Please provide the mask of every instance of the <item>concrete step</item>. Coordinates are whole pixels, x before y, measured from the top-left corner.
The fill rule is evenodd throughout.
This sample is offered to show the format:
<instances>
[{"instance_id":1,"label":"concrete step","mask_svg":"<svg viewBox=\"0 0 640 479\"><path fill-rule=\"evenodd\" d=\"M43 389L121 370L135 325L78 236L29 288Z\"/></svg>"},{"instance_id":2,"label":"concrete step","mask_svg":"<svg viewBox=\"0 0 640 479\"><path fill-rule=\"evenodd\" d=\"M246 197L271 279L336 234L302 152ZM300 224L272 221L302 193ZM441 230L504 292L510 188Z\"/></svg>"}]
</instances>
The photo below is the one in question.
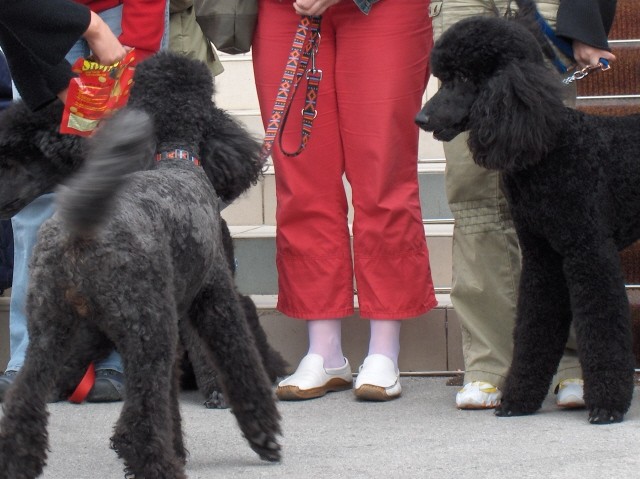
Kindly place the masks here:
<instances>
[{"instance_id":1,"label":"concrete step","mask_svg":"<svg viewBox=\"0 0 640 479\"><path fill-rule=\"evenodd\" d=\"M640 95L617 97L579 97L576 105L578 109L590 114L601 115L614 116L634 114L640 113Z\"/></svg>"},{"instance_id":2,"label":"concrete step","mask_svg":"<svg viewBox=\"0 0 640 479\"><path fill-rule=\"evenodd\" d=\"M273 168L269 167L260 181L247 192L235 201L223 211L223 216L230 225L275 225L276 198L275 191L275 180ZM444 171L445 165L444 160L434 160L426 162L419 162L418 167L418 177L420 190L421 206L424 221L448 221L452 219L452 214L447 203L445 190ZM348 220L353 222L353 211L350 204L351 191L348 183L345 179L344 184L349 204Z\"/></svg>"},{"instance_id":3,"label":"concrete step","mask_svg":"<svg viewBox=\"0 0 640 479\"><path fill-rule=\"evenodd\" d=\"M438 306L423 316L403 321L401 333L401 351L399 359L399 370L404 373L422 373L437 374L461 371L464 367L460 326L447 294L437 294ZM296 368L299 361L307 353L308 341L305 321L296 320L285 316L275 310L276 297L272 295L255 295L251 296L259 309L261 322L273 347L280 351L289 364L291 373ZM343 351L355 372L366 356L369 336L369 321L364 320L357 314L343 320L342 327Z\"/></svg>"},{"instance_id":4,"label":"concrete step","mask_svg":"<svg viewBox=\"0 0 640 479\"><path fill-rule=\"evenodd\" d=\"M221 108L228 110L259 110L252 65L251 57L251 53L236 55L228 55L220 53L220 58L225 70L222 74L217 76L215 80L215 87L216 93L214 97L217 105Z\"/></svg>"},{"instance_id":5,"label":"concrete step","mask_svg":"<svg viewBox=\"0 0 640 479\"><path fill-rule=\"evenodd\" d=\"M446 294L438 294L439 305L426 315L404 321L401 336L401 354L399 360L400 370L404 373L437 373L463 370L461 334L457 317ZM252 295L259 309L260 319L270 342L283 356L293 370L307 350L308 346L305 322L286 317L275 310L276 295ZM368 344L368 323L355 314L343 321L343 351L355 370L365 357ZM9 297L3 295L0 299L0 373L4 369L9 359Z\"/></svg>"},{"instance_id":6,"label":"concrete step","mask_svg":"<svg viewBox=\"0 0 640 479\"><path fill-rule=\"evenodd\" d=\"M401 343L400 369L404 372L456 371L463 368L461 333L457 317L447 294L451 285L451 243L453 223L435 222L425 225L425 233L429 249L432 275L438 294L438 307L425 315L404 322ZM292 367L296 366L308 347L307 336L304 322L287 317L275 310L278 288L275 261L275 226L260 225L230 226L234 242L237 264L236 282L243 293L251 295L259 308L261 321L271 342L283 355ZM343 322L343 338L345 355L353 365L359 365L364 357L368 343L368 323L360 318L357 313ZM357 295L353 301L357 308Z\"/></svg>"},{"instance_id":7,"label":"concrete step","mask_svg":"<svg viewBox=\"0 0 640 479\"><path fill-rule=\"evenodd\" d=\"M242 293L252 295L277 295L277 275L275 263L275 227L268 225L249 225L245 226L231 225L229 228L234 240L235 254L237 261L236 283ZM425 224L425 234L430 255L430 261L434 286L440 290L447 291L451 288L452 266L451 260L452 254L452 237L453 223L436 223Z\"/></svg>"}]
</instances>

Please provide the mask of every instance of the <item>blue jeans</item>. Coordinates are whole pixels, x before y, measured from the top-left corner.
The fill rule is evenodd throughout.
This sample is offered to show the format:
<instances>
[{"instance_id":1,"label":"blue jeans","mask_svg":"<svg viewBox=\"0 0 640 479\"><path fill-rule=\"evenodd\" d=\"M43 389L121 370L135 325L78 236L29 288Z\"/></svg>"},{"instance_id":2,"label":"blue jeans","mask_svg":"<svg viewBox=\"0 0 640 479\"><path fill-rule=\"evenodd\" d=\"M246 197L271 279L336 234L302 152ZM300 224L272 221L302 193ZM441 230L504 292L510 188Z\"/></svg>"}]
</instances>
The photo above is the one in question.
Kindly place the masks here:
<instances>
[{"instance_id":1,"label":"blue jeans","mask_svg":"<svg viewBox=\"0 0 640 479\"><path fill-rule=\"evenodd\" d=\"M10 359L6 369L16 371L20 369L24 362L26 350L29 341L27 329L27 321L25 307L29 275L28 266L40 226L54 214L54 194L50 193L41 196L28 205L12 218L12 224L14 232L14 265L10 309ZM122 4L111 9L103 11L99 15L111 29L116 36L121 35L121 24ZM123 373L122 359L115 350L104 360L95 364L96 369L113 369ZM73 64L79 57L87 57L90 53L88 45L84 39L80 39L70 50L66 56L67 61Z\"/></svg>"},{"instance_id":2,"label":"blue jeans","mask_svg":"<svg viewBox=\"0 0 640 479\"><path fill-rule=\"evenodd\" d=\"M37 237L37 233L41 224L54 214L53 194L45 194L36 199L25 207L12 218L12 222L14 241L14 264L10 305L10 317L9 321L10 333L10 360L7 366L7 370L19 370L24 362L26 349L28 344L27 322L25 309L28 281L28 265L31 257L31 253Z\"/></svg>"}]
</instances>

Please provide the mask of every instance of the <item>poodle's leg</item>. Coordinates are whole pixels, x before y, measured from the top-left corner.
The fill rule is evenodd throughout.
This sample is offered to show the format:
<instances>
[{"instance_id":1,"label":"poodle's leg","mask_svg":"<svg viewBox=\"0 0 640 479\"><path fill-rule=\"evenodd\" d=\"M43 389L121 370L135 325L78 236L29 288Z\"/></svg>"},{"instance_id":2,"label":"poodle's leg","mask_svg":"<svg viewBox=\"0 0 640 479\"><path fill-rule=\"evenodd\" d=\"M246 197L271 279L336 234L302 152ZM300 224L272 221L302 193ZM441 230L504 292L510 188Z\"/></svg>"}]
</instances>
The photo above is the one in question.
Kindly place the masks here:
<instances>
[{"instance_id":1,"label":"poodle's leg","mask_svg":"<svg viewBox=\"0 0 640 479\"><path fill-rule=\"evenodd\" d=\"M276 381L278 377L286 375L287 362L283 358L280 353L273 348L269 343L265 332L260 323L258 313L255 304L249 296L240 295L240 300L250 329L252 333L257 347L260 354L268 376L272 383Z\"/></svg>"},{"instance_id":2,"label":"poodle's leg","mask_svg":"<svg viewBox=\"0 0 640 479\"><path fill-rule=\"evenodd\" d=\"M125 462L125 470L137 477L148 479L185 479L184 466L184 453L179 425L174 425L173 420L177 406L177 396L178 390L174 375L178 340L177 313L171 296L162 288L157 289L140 287L119 304L127 304L127 309L120 311L122 317L117 318L117 323L127 325L126 333L116 340L116 346L123 359L127 392L122 409L111 439L112 447ZM177 446L183 450L182 454L175 455Z\"/></svg>"},{"instance_id":3,"label":"poodle's leg","mask_svg":"<svg viewBox=\"0 0 640 479\"><path fill-rule=\"evenodd\" d=\"M201 340L188 322L181 322L181 336L189 354L189 358L191 362L199 389L206 399L204 403L207 408L220 409L229 407L217 379L217 373ZM240 295L240 300L249 326L268 376L272 383L279 377L285 375L287 363L278 352L269 345L266 335L260 323L256 307L250 297Z\"/></svg>"},{"instance_id":4,"label":"poodle's leg","mask_svg":"<svg viewBox=\"0 0 640 479\"><path fill-rule=\"evenodd\" d=\"M571 315L568 293L562 270L562 258L547 245L538 243L520 233L523 256L523 266L520 280L516 322L514 330L514 348L512 362L503 389L503 396L500 404L495 413L499 416L514 416L533 413L539 409L547 394L552 379L564 351L569 334Z\"/></svg>"},{"instance_id":5,"label":"poodle's leg","mask_svg":"<svg viewBox=\"0 0 640 479\"><path fill-rule=\"evenodd\" d=\"M280 458L280 447L276 438L280 431L279 421L280 417L276 407L274 396L252 336L247 325L232 279L226 268L218 271L216 283L202 290L195 300L190 311L190 317L196 330L207 346L219 373L219 379L229 403L243 432L251 447L263 459L277 462Z\"/></svg>"},{"instance_id":6,"label":"poodle's leg","mask_svg":"<svg viewBox=\"0 0 640 479\"><path fill-rule=\"evenodd\" d=\"M73 327L50 301L43 298L43 303L37 308L28 308L30 342L26 354L25 361L5 399L4 414L0 423L0 479L31 479L40 475L46 463L48 442L48 434L47 429L48 415L46 402L55 386L59 371L59 365L63 363L69 347L68 336Z\"/></svg>"},{"instance_id":7,"label":"poodle's leg","mask_svg":"<svg viewBox=\"0 0 640 479\"><path fill-rule=\"evenodd\" d=\"M621 271L619 255L612 240L604 240L590 247L586 246L567 259L565 269L568 280L572 303L574 307L574 319L578 349L585 384L584 395L586 406L589 411L589 422L596 424L604 424L622 421L631 403L634 386L634 361L628 300Z\"/></svg>"},{"instance_id":8,"label":"poodle's leg","mask_svg":"<svg viewBox=\"0 0 640 479\"><path fill-rule=\"evenodd\" d=\"M240 299L251 331L252 331L255 341L262 358L264 366L271 381L275 382L278 377L286 375L286 369L288 365L279 353L269 345L266 335L260 323L256 307L250 297L246 296L240 295ZM233 240L227 225L224 219L220 217L220 225L222 242L227 262L231 270L235 274L236 269L233 245Z\"/></svg>"},{"instance_id":9,"label":"poodle's leg","mask_svg":"<svg viewBox=\"0 0 640 479\"><path fill-rule=\"evenodd\" d=\"M181 321L180 326L180 336L185 347L188 352L188 356L192 366L198 388L205 398L204 406L211 409L221 409L229 407L217 380L218 374L204 344L189 321Z\"/></svg>"},{"instance_id":10,"label":"poodle's leg","mask_svg":"<svg viewBox=\"0 0 640 479\"><path fill-rule=\"evenodd\" d=\"M182 430L182 421L179 404L181 366L180 362L177 358L182 357L182 348L178 348L175 361L174 361L170 395L170 403L173 432L173 446L176 455L183 465L186 464L186 460L188 453L185 447Z\"/></svg>"}]
</instances>

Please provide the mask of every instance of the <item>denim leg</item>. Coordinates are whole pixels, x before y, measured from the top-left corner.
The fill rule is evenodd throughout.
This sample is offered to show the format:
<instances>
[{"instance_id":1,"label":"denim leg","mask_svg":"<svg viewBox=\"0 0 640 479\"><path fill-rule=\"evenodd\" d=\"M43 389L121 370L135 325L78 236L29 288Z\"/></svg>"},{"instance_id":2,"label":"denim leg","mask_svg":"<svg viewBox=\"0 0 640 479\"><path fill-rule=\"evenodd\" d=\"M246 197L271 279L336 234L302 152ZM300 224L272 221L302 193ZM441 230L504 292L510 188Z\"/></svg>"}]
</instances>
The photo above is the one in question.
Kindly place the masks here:
<instances>
[{"instance_id":1,"label":"denim leg","mask_svg":"<svg viewBox=\"0 0 640 479\"><path fill-rule=\"evenodd\" d=\"M109 27L116 37L122 33L121 23L122 15L122 4L117 6L103 11L98 14L101 18ZM79 58L87 58L91 53L89 46L86 40L80 38L71 48L65 57L68 62L72 64Z\"/></svg>"},{"instance_id":2,"label":"denim leg","mask_svg":"<svg viewBox=\"0 0 640 479\"><path fill-rule=\"evenodd\" d=\"M122 5L98 13L105 22L117 37L122 33L121 23L122 15ZM121 356L114 349L107 358L95 364L96 369L111 369L116 370L122 373L123 371ZM84 39L80 39L71 49L66 56L67 61L73 64L79 57L86 57L91 53L87 43Z\"/></svg>"},{"instance_id":3,"label":"denim leg","mask_svg":"<svg viewBox=\"0 0 640 479\"><path fill-rule=\"evenodd\" d=\"M160 50L169 50L170 32L170 1L168 0L166 2L165 17L164 32L161 41Z\"/></svg>"},{"instance_id":4,"label":"denim leg","mask_svg":"<svg viewBox=\"0 0 640 479\"><path fill-rule=\"evenodd\" d=\"M6 370L19 370L24 362L26 349L29 341L27 329L27 321L25 308L29 274L28 269L33 247L37 238L37 233L42 223L54 214L54 195L50 193L41 196L25 207L12 218L14 241L14 259L13 282L10 307L10 350L11 356Z\"/></svg>"},{"instance_id":5,"label":"denim leg","mask_svg":"<svg viewBox=\"0 0 640 479\"><path fill-rule=\"evenodd\" d=\"M95 367L97 369L108 369L115 370L123 374L123 368L122 359L119 353L115 350L113 350L108 357L103 360L96 362Z\"/></svg>"}]
</instances>

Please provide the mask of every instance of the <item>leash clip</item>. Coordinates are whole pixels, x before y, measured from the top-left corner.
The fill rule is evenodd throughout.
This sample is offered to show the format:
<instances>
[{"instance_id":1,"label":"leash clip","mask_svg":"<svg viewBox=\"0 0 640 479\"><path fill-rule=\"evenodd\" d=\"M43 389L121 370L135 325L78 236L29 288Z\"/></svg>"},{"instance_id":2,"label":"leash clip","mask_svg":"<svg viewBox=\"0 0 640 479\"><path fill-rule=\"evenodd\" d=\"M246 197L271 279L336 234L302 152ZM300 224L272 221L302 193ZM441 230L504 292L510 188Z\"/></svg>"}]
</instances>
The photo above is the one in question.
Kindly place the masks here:
<instances>
[{"instance_id":1,"label":"leash clip","mask_svg":"<svg viewBox=\"0 0 640 479\"><path fill-rule=\"evenodd\" d=\"M307 70L306 77L308 81L311 78L319 82L322 79L323 73L321 69L316 68L316 63L315 58L318 51L321 39L321 35L318 31L316 38L312 38L311 41L312 43L310 51L311 68Z\"/></svg>"},{"instance_id":2,"label":"leash clip","mask_svg":"<svg viewBox=\"0 0 640 479\"><path fill-rule=\"evenodd\" d=\"M606 71L612 68L609 63L605 58L600 58L600 60L595 66L589 65L581 69L576 71L571 75L562 80L562 81L566 86L573 82L581 79L585 77L594 70L599 69L602 71Z\"/></svg>"}]
</instances>

